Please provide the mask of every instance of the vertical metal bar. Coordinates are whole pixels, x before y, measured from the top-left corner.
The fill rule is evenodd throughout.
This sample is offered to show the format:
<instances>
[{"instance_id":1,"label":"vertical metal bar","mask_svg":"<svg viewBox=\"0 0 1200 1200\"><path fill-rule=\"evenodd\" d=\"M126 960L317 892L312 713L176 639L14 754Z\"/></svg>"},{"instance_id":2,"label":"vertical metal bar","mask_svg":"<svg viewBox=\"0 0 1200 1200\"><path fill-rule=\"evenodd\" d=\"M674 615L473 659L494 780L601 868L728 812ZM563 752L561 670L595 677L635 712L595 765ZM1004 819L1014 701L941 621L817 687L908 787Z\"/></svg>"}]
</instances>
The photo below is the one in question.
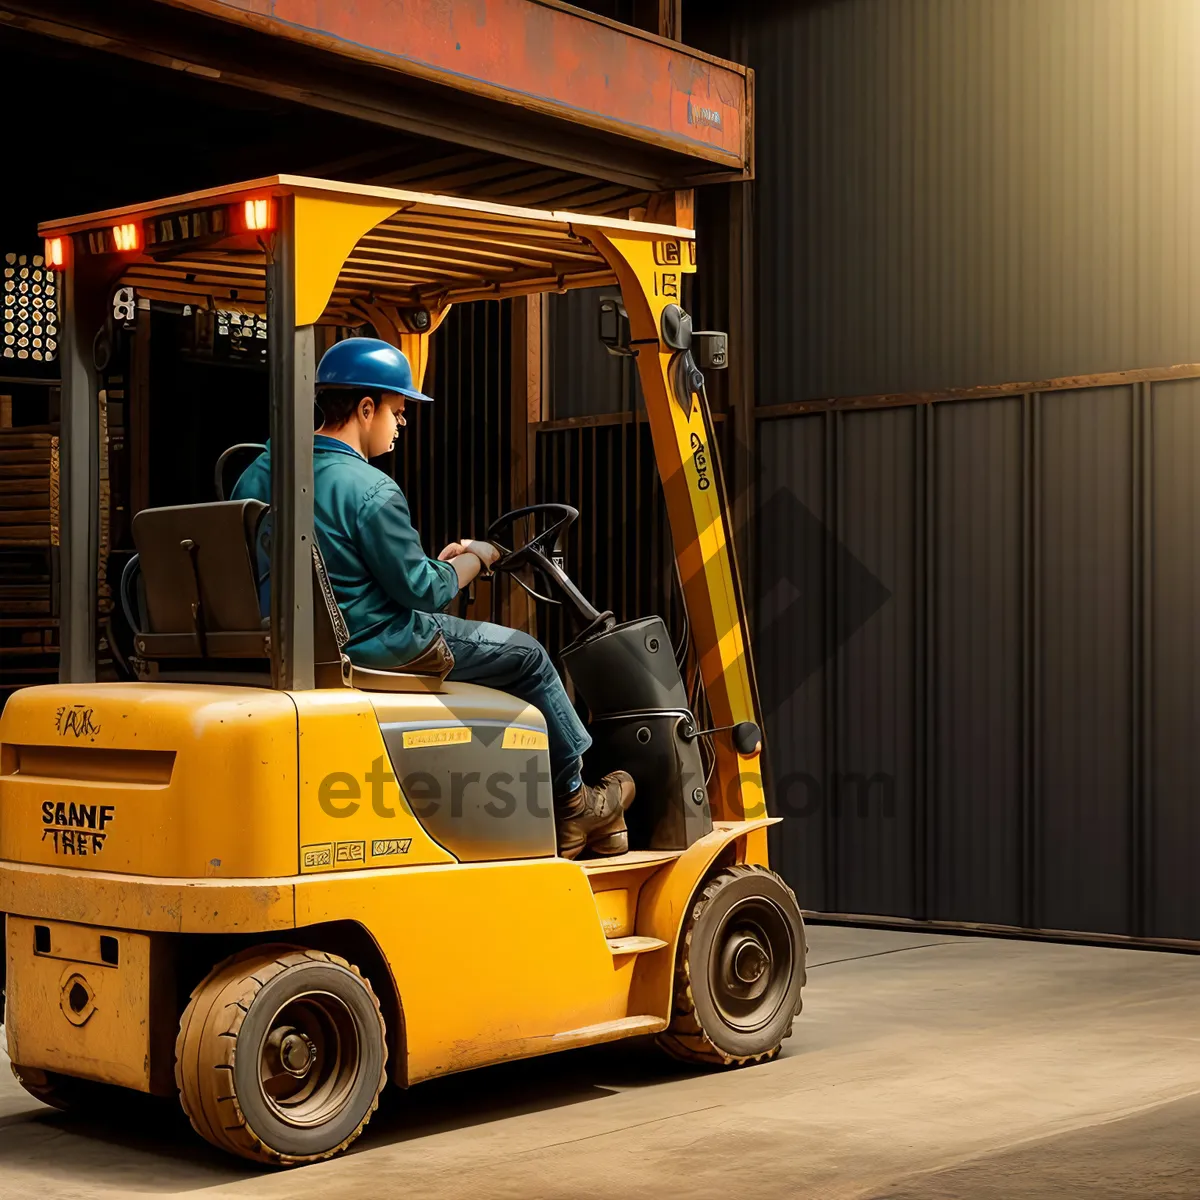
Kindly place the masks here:
<instances>
[{"instance_id":1,"label":"vertical metal bar","mask_svg":"<svg viewBox=\"0 0 1200 1200\"><path fill-rule=\"evenodd\" d=\"M650 506L652 517L649 525L650 531L650 540L647 576L645 583L646 590L652 601L656 601L659 595L658 584L660 577L659 565L660 557L659 547L666 521L662 487L654 487L654 476L647 471L647 489L653 494ZM653 454L648 423L645 427L648 454ZM648 606L648 611L655 611L653 603Z\"/></svg>"},{"instance_id":2,"label":"vertical metal bar","mask_svg":"<svg viewBox=\"0 0 1200 1200\"><path fill-rule=\"evenodd\" d=\"M474 536L472 519L475 487L473 464L474 439L473 423L469 418L469 407L467 397L475 393L478 367L476 339L478 319L477 307L473 305L469 312L465 331L469 340L469 352L466 386L460 389L456 401L458 424L457 442L459 475L455 492L458 517L456 529L466 536ZM461 536L457 531L453 536Z\"/></svg>"},{"instance_id":3,"label":"vertical metal bar","mask_svg":"<svg viewBox=\"0 0 1200 1200\"><path fill-rule=\"evenodd\" d=\"M1135 382L1130 389L1129 430L1130 492L1127 498L1130 518L1130 575L1128 580L1130 617L1128 630L1130 661L1130 760L1126 794L1128 798L1126 849L1127 858L1126 915L1128 932L1136 937L1141 931L1141 880L1140 876L1141 842L1140 818L1142 673L1140 620L1141 614L1141 441L1142 431L1141 408L1141 384Z\"/></svg>"},{"instance_id":4,"label":"vertical metal bar","mask_svg":"<svg viewBox=\"0 0 1200 1200\"><path fill-rule=\"evenodd\" d=\"M642 518L643 509L642 490L642 424L640 420L640 407L635 406L631 432L634 460L634 508L639 518L636 522L635 544L636 550L634 561L633 598L636 607L641 604L643 538L642 533L646 523Z\"/></svg>"},{"instance_id":5,"label":"vertical metal bar","mask_svg":"<svg viewBox=\"0 0 1200 1200\"><path fill-rule=\"evenodd\" d=\"M820 781L820 792L823 802L822 823L825 890L824 907L829 911L838 911L837 830L837 797L838 711L839 693L837 678L840 668L837 605L840 592L837 549L841 532L840 507L840 453L841 413L835 411L824 414L824 517L832 535L825 540L824 587L824 680L823 777Z\"/></svg>"},{"instance_id":6,"label":"vertical metal bar","mask_svg":"<svg viewBox=\"0 0 1200 1200\"><path fill-rule=\"evenodd\" d=\"M924 908L925 854L925 798L924 742L926 690L924 685L925 631L926 578L925 513L924 490L926 482L925 418L929 405L919 405L910 410L914 422L912 452L913 483L911 493L913 532L912 557L913 592L912 621L913 666L911 684L911 769L913 816L911 835L912 876L910 902L919 920L928 916Z\"/></svg>"},{"instance_id":7,"label":"vertical metal bar","mask_svg":"<svg viewBox=\"0 0 1200 1200\"><path fill-rule=\"evenodd\" d=\"M1154 657L1155 637L1154 614L1155 549L1154 462L1154 382L1145 382L1143 396L1142 480L1143 494L1142 518L1143 522L1142 557L1143 594L1141 632L1143 641L1142 666L1142 777L1141 781L1142 815L1141 867L1142 897L1141 914L1143 926L1140 931L1145 937L1157 928L1154 882L1156 875L1154 857L1156 816L1154 766L1155 692Z\"/></svg>"},{"instance_id":8,"label":"vertical metal bar","mask_svg":"<svg viewBox=\"0 0 1200 1200\"><path fill-rule=\"evenodd\" d=\"M420 518L416 528L426 536L434 532L433 523L437 507L437 489L439 481L439 458L434 452L434 426L440 418L437 410L443 406L439 404L419 404L419 456L411 459L405 485L421 495ZM454 315L452 310L449 318L431 337L431 366L435 372L433 383L439 390L427 393L441 396L444 403L449 374L444 368L449 336L448 326Z\"/></svg>"},{"instance_id":9,"label":"vertical metal bar","mask_svg":"<svg viewBox=\"0 0 1200 1200\"><path fill-rule=\"evenodd\" d=\"M315 341L313 327L295 327L295 281L294 200L288 196L280 200L280 223L273 258L267 268L267 293L270 412L272 537L271 542L271 648L274 685L287 691L313 688L312 540L313 532L313 383L315 372Z\"/></svg>"},{"instance_id":10,"label":"vertical metal bar","mask_svg":"<svg viewBox=\"0 0 1200 1200\"><path fill-rule=\"evenodd\" d=\"M584 518L578 522L578 556L575 560L575 570L578 578L586 578L583 565L591 560L598 542L597 529L597 516L599 503L596 461L596 445L595 430L580 426L578 430L579 477L582 483L580 508L584 514ZM584 502L584 491L590 481L590 502ZM589 536L585 538L584 529L590 526ZM590 452L590 470L586 465ZM585 592L590 590L590 585L585 587Z\"/></svg>"},{"instance_id":11,"label":"vertical metal bar","mask_svg":"<svg viewBox=\"0 0 1200 1200\"><path fill-rule=\"evenodd\" d=\"M1146 382L1133 385L1132 438L1132 521L1131 672L1134 682L1131 707L1132 737L1130 832L1129 931L1134 937L1146 936L1153 913L1152 871L1149 859L1154 845L1150 827L1152 750L1152 564L1152 448L1150 429L1152 409L1152 383Z\"/></svg>"},{"instance_id":12,"label":"vertical metal bar","mask_svg":"<svg viewBox=\"0 0 1200 1200\"><path fill-rule=\"evenodd\" d=\"M1020 834L1021 856L1020 923L1025 928L1037 928L1041 909L1039 872L1040 856L1040 838L1038 826L1040 779L1040 692L1038 678L1041 669L1039 617L1040 489L1037 478L1039 445L1039 416L1038 393L1025 393L1022 398L1021 561L1021 827Z\"/></svg>"},{"instance_id":13,"label":"vertical metal bar","mask_svg":"<svg viewBox=\"0 0 1200 1200\"><path fill-rule=\"evenodd\" d=\"M149 401L152 318L148 300L137 301L136 328L130 350L130 384L127 421L129 448L129 520L149 504Z\"/></svg>"},{"instance_id":14,"label":"vertical metal bar","mask_svg":"<svg viewBox=\"0 0 1200 1200\"><path fill-rule=\"evenodd\" d=\"M939 511L937 405L927 407L928 417L926 496L926 694L925 762L926 878L925 902L928 919L936 919L938 910L938 886L937 809L939 780L937 750L939 744L938 627L939 543L936 517Z\"/></svg>"},{"instance_id":15,"label":"vertical metal bar","mask_svg":"<svg viewBox=\"0 0 1200 1200\"><path fill-rule=\"evenodd\" d=\"M729 336L731 344L727 443L731 443L732 519L737 553L750 579L757 578L754 537L758 507L757 428L755 416L755 236L751 185L745 182L727 185L728 225ZM753 605L746 607L751 634L756 620Z\"/></svg>"},{"instance_id":16,"label":"vertical metal bar","mask_svg":"<svg viewBox=\"0 0 1200 1200\"><path fill-rule=\"evenodd\" d=\"M499 413L499 385L498 375L502 364L498 360L494 365L491 359L491 325L493 313L498 311L500 302L486 302L482 306L483 312L485 391L485 417L482 440L475 437L475 421L471 422L474 460L472 475L478 472L482 475L481 496L474 507L471 526L473 537L482 537L489 519L491 462L490 446L498 443L502 430Z\"/></svg>"},{"instance_id":17,"label":"vertical metal bar","mask_svg":"<svg viewBox=\"0 0 1200 1200\"><path fill-rule=\"evenodd\" d=\"M622 583L621 600L625 614L638 613L635 588L636 558L638 551L640 515L633 499L633 490L636 486L636 461L632 454L637 428L636 413L630 412L620 431L622 483L621 494L623 527L626 531L626 550L621 572Z\"/></svg>"},{"instance_id":18,"label":"vertical metal bar","mask_svg":"<svg viewBox=\"0 0 1200 1200\"><path fill-rule=\"evenodd\" d=\"M62 333L60 520L60 681L74 683L95 681L96 673L97 583L99 536L98 408L92 394L91 367L84 355L85 344L90 350L91 336L81 319L78 271L71 267L59 275L60 328Z\"/></svg>"},{"instance_id":19,"label":"vertical metal bar","mask_svg":"<svg viewBox=\"0 0 1200 1200\"><path fill-rule=\"evenodd\" d=\"M914 776L915 908L920 919L931 919L936 912L935 763L936 693L933 668L936 645L934 635L934 609L936 602L934 505L935 479L935 435L936 409L928 403L914 409L917 421L916 454L918 475L916 525L916 586L915 691L913 740L915 749Z\"/></svg>"},{"instance_id":20,"label":"vertical metal bar","mask_svg":"<svg viewBox=\"0 0 1200 1200\"><path fill-rule=\"evenodd\" d=\"M458 418L458 398L461 394L463 384L462 325L465 318L465 306L457 306L451 310L450 319L453 323L454 389L439 422L439 437L431 448L431 457L436 458L440 452L450 459L448 439L452 434L451 421ZM456 524L457 513L451 513L452 484L455 478L461 478L461 461L457 461L457 477L454 468L442 471L441 503L431 522L432 526L442 529L454 541L465 534Z\"/></svg>"}]
</instances>

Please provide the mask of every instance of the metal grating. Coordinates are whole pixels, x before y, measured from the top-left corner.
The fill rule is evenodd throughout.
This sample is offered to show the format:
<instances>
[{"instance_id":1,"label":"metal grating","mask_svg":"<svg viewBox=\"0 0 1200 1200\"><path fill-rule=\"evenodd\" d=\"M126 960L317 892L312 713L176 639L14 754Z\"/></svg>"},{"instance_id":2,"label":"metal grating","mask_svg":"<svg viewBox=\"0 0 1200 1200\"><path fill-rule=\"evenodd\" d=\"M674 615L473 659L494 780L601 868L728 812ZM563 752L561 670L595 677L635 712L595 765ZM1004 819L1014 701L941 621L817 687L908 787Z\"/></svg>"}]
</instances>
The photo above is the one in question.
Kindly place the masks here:
<instances>
[{"instance_id":1,"label":"metal grating","mask_svg":"<svg viewBox=\"0 0 1200 1200\"><path fill-rule=\"evenodd\" d=\"M390 458L375 462L395 477L409 502L412 517L426 551L435 555L445 545L464 536L483 537L489 523L512 506L511 458L503 449L511 442L511 305L506 302L482 302L454 307L431 341L431 359L423 387L437 399L433 404L410 404L405 412L407 423Z\"/></svg>"},{"instance_id":2,"label":"metal grating","mask_svg":"<svg viewBox=\"0 0 1200 1200\"><path fill-rule=\"evenodd\" d=\"M3 274L3 320L0 326L0 358L14 362L51 363L57 358L58 321L55 274L44 266L43 256L9 252L4 255Z\"/></svg>"}]
</instances>

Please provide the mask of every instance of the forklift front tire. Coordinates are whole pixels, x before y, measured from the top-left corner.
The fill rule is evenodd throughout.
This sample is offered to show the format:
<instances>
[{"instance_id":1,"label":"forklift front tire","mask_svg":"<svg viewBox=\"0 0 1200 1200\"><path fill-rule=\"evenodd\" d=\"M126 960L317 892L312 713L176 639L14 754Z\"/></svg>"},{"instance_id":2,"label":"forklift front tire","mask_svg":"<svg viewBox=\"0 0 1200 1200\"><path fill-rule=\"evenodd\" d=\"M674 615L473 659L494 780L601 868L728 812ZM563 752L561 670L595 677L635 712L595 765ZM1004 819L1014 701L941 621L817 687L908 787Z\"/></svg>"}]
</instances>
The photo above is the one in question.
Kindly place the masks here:
<instances>
[{"instance_id":1,"label":"forklift front tire","mask_svg":"<svg viewBox=\"0 0 1200 1200\"><path fill-rule=\"evenodd\" d=\"M757 865L733 865L716 873L698 893L683 929L677 959L672 1022L658 1040L665 1051L681 1061L719 1066L739 1066L774 1059L791 1031L794 1016L800 1011L806 948L802 916L793 892L777 874Z\"/></svg>"},{"instance_id":2,"label":"forklift front tire","mask_svg":"<svg viewBox=\"0 0 1200 1200\"><path fill-rule=\"evenodd\" d=\"M251 1160L276 1165L293 1165L329 1158L354 1142L373 1114L386 1079L386 1029L372 986L353 965L334 955L293 946L256 946L220 963L195 990L181 1020L176 1046L176 1081L183 1107L196 1131L217 1147Z\"/></svg>"}]
</instances>

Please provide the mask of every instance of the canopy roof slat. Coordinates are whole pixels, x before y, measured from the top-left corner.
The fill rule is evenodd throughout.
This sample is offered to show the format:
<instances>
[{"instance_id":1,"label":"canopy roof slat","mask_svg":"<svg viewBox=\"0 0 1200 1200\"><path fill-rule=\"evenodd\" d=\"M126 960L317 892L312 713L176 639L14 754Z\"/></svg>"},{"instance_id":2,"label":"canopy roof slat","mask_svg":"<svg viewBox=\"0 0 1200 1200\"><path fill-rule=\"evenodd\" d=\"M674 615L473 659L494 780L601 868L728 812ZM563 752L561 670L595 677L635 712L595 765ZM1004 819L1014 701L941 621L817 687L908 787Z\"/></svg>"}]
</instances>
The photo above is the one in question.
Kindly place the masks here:
<instances>
[{"instance_id":1,"label":"canopy roof slat","mask_svg":"<svg viewBox=\"0 0 1200 1200\"><path fill-rule=\"evenodd\" d=\"M360 248L374 255L399 261L416 257L428 257L438 261L459 263L495 260L501 263L515 263L532 267L541 265L547 260L513 252L506 252L428 239L369 235L360 242ZM412 253L416 247L431 252L425 256Z\"/></svg>"}]
</instances>

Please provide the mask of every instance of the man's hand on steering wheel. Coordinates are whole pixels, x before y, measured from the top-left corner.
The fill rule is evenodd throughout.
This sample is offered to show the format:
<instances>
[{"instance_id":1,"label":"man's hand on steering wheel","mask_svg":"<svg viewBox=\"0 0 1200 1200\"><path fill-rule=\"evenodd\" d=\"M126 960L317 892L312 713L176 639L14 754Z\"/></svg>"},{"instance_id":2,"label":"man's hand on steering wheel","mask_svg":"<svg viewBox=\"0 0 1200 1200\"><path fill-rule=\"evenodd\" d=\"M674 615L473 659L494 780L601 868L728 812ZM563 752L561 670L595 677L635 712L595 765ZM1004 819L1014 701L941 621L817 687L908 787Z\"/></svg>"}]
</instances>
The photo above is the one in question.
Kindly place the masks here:
<instances>
[{"instance_id":1,"label":"man's hand on steering wheel","mask_svg":"<svg viewBox=\"0 0 1200 1200\"><path fill-rule=\"evenodd\" d=\"M489 542L473 539L463 539L446 546L438 555L438 560L448 562L464 554L472 553L478 558L485 569L490 569L501 558L501 551L495 546Z\"/></svg>"}]
</instances>

